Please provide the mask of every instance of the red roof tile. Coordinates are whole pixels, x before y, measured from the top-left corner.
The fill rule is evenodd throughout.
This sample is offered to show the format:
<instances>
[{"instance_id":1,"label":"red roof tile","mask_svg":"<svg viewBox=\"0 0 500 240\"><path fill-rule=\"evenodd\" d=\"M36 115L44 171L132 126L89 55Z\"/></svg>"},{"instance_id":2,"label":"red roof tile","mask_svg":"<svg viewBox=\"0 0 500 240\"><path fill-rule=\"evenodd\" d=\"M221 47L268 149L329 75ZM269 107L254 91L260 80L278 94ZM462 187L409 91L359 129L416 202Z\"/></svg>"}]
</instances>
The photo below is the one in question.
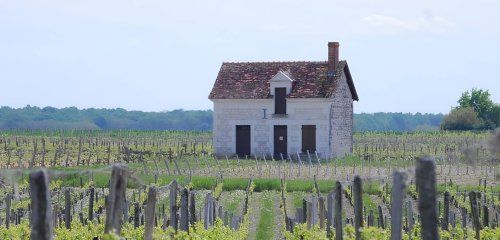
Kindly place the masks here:
<instances>
[{"instance_id":1,"label":"red roof tile","mask_svg":"<svg viewBox=\"0 0 500 240\"><path fill-rule=\"evenodd\" d=\"M332 81L327 81L326 75L328 66L326 61L322 62L253 62L223 63L217 77L208 99L259 99L270 98L269 91L269 80L281 70L286 71L294 79L291 92L287 97L290 98L322 98L329 97L335 88L335 79ZM337 68L335 76L340 76L343 71L348 70L346 61L340 61ZM345 74L348 75L349 86L353 95L353 99L357 101L357 95L349 73Z\"/></svg>"}]
</instances>

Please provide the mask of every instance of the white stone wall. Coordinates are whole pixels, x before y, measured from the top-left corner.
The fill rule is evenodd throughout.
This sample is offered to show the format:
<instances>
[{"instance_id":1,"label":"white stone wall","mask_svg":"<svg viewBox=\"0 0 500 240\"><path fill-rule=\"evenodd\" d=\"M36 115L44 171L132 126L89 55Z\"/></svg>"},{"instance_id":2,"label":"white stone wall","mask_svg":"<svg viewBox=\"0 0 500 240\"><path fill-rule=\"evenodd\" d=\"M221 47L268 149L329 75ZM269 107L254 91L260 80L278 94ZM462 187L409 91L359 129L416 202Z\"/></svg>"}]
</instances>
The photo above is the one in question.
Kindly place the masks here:
<instances>
[{"instance_id":1,"label":"white stone wall","mask_svg":"<svg viewBox=\"0 0 500 240\"><path fill-rule=\"evenodd\" d=\"M235 141L236 139L236 125L251 125L251 154L272 154L274 151L274 138L273 133L274 125L287 125L288 149L289 154L300 152L302 147L301 136L301 125L316 125L316 148L319 155L326 156L330 155L330 143L329 136L331 99L316 99L287 99L287 117L276 117L272 115L274 112L274 103L272 99L214 99L214 127L213 132L215 153L220 156L227 155L233 155L236 151ZM263 109L267 109L267 118L263 120Z\"/></svg>"},{"instance_id":2,"label":"white stone wall","mask_svg":"<svg viewBox=\"0 0 500 240\"><path fill-rule=\"evenodd\" d=\"M294 154L301 151L302 144L301 125L316 125L316 151L323 157L342 157L352 153L353 143L353 103L352 96L346 81L344 73L339 80L338 85L331 99L320 98L292 99L287 99L287 117L274 117L274 99L214 99L214 113L213 140L216 155L220 156L236 154L236 125L251 125L251 155L273 154L274 150L274 125L287 125L287 146L289 154ZM264 119L263 109L266 109L266 119Z\"/></svg>"},{"instance_id":3,"label":"white stone wall","mask_svg":"<svg viewBox=\"0 0 500 240\"><path fill-rule=\"evenodd\" d=\"M331 106L331 126L330 133L332 136L331 143L332 157L342 157L352 153L353 143L353 103L352 96L347 83L345 74L343 74L339 80L337 87L338 86L332 96L333 102Z\"/></svg>"}]
</instances>

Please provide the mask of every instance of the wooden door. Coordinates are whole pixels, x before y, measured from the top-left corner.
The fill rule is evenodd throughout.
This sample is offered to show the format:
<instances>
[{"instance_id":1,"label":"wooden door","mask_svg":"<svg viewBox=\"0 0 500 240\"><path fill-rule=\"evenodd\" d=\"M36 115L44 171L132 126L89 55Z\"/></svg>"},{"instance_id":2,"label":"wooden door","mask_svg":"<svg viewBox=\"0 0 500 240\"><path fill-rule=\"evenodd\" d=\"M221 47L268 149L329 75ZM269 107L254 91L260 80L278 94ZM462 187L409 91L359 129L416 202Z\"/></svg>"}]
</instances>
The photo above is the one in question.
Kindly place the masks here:
<instances>
[{"instance_id":1,"label":"wooden door","mask_svg":"<svg viewBox=\"0 0 500 240\"><path fill-rule=\"evenodd\" d=\"M274 154L279 157L280 153L284 155L285 157L287 154L287 126L285 125L275 125L274 128Z\"/></svg>"},{"instance_id":2,"label":"wooden door","mask_svg":"<svg viewBox=\"0 0 500 240\"><path fill-rule=\"evenodd\" d=\"M310 153L314 153L316 150L316 126L314 125L302 125L302 152L306 153L308 149Z\"/></svg>"},{"instance_id":3,"label":"wooden door","mask_svg":"<svg viewBox=\"0 0 500 240\"><path fill-rule=\"evenodd\" d=\"M239 156L243 157L247 155L250 155L251 144L250 125L236 125L236 154Z\"/></svg>"}]
</instances>

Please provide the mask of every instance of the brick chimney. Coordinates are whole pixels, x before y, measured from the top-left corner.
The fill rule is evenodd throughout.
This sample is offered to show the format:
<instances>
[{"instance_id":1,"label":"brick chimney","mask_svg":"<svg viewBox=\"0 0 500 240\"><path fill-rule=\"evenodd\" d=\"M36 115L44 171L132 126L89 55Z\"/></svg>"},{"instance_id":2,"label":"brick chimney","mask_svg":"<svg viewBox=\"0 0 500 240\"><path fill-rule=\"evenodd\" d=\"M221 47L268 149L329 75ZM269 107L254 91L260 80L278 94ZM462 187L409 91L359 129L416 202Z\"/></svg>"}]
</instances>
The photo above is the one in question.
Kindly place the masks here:
<instances>
[{"instance_id":1,"label":"brick chimney","mask_svg":"<svg viewBox=\"0 0 500 240\"><path fill-rule=\"evenodd\" d=\"M328 71L327 75L331 77L333 77L335 73L335 71L339 61L339 43L337 42L328 42Z\"/></svg>"}]
</instances>

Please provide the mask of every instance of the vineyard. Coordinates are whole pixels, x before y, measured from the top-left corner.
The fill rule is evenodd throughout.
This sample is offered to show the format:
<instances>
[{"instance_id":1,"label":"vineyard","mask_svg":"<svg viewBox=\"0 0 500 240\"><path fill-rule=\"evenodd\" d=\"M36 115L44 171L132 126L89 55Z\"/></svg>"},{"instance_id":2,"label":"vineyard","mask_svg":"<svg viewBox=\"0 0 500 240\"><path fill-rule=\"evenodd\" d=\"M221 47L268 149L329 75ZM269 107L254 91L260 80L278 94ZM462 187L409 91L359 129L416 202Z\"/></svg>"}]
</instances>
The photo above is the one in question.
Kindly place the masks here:
<instances>
[{"instance_id":1,"label":"vineyard","mask_svg":"<svg viewBox=\"0 0 500 240\"><path fill-rule=\"evenodd\" d=\"M10 131L0 132L0 236L4 239L283 239L435 239L499 239L500 177L500 133L483 132L361 133L354 134L353 156L341 158L325 157L317 153L295 153L278 157L268 154L241 157L235 156L213 157L211 132L163 131Z\"/></svg>"}]
</instances>

